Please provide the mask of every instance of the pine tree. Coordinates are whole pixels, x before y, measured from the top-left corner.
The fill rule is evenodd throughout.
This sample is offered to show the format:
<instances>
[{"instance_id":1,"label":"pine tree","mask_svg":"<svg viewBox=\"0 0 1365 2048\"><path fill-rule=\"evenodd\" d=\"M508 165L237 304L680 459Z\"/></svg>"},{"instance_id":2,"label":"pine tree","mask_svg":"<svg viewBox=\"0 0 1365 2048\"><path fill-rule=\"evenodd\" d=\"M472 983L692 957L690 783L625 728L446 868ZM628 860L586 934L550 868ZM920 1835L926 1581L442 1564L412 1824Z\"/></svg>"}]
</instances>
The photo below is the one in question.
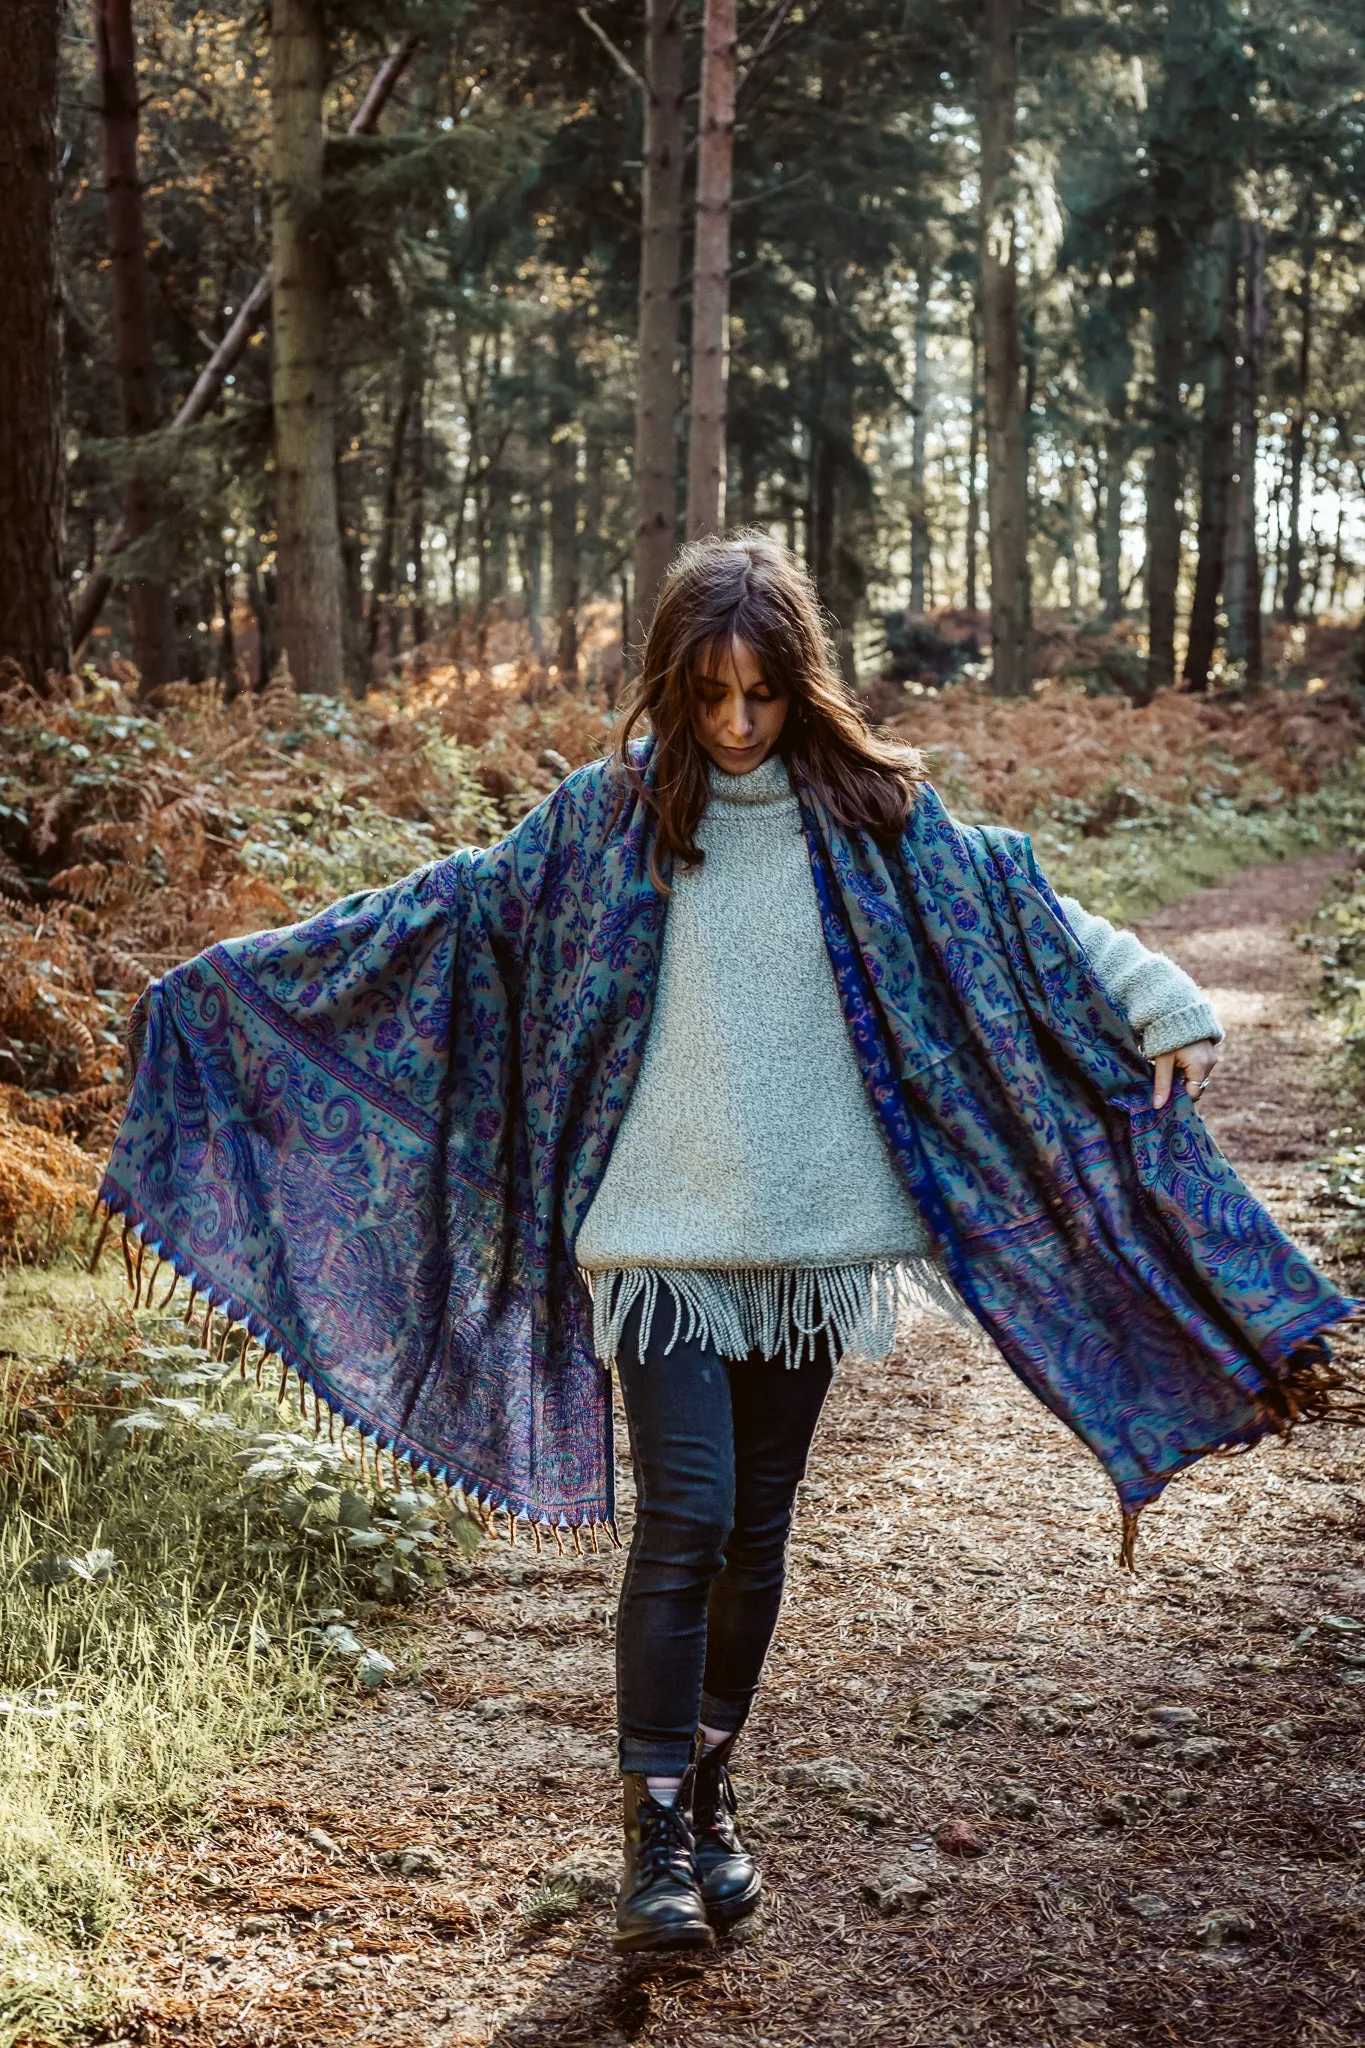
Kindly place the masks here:
<instances>
[{"instance_id":1,"label":"pine tree","mask_svg":"<svg viewBox=\"0 0 1365 2048\"><path fill-rule=\"evenodd\" d=\"M70 664L70 615L66 576L63 356L57 241L57 171L58 59L63 10L60 0L15 0L7 14L5 59L0 69L0 265L7 287L4 343L0 350L0 662L12 662L40 689L48 671L65 672Z\"/></svg>"}]
</instances>

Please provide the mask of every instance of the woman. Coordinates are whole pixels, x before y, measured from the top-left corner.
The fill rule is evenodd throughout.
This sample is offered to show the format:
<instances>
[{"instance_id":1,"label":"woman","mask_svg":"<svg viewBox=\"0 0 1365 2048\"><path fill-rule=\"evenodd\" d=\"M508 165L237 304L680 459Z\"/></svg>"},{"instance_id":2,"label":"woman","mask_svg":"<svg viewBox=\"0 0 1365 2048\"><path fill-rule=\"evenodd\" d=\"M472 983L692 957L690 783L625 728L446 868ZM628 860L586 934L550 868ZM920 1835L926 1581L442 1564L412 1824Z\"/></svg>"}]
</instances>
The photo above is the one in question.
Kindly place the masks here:
<instances>
[{"instance_id":1,"label":"woman","mask_svg":"<svg viewBox=\"0 0 1365 2048\"><path fill-rule=\"evenodd\" d=\"M616 1633L626 1852L615 1939L623 1950L699 1947L758 1903L762 1883L738 1836L728 1766L777 1619L792 1502L835 1363L845 1350L884 1356L903 1299L976 1321L1030 1387L1101 1456L1120 1493L1128 1555L1137 1510L1193 1458L1322 1411L1331 1382L1321 1330L1350 1311L1237 1181L1193 1110L1216 1060L1217 1019L1183 971L1049 890L1022 835L955 825L909 754L870 734L832 666L812 589L790 555L763 538L686 549L661 594L615 757L576 772L498 847L464 852L295 927L217 946L151 988L134 1018L134 1089L102 1192L138 1234L365 1435L532 1532L594 1531L612 1515L607 1366L619 1377L635 1465L638 1507Z\"/></svg>"}]
</instances>

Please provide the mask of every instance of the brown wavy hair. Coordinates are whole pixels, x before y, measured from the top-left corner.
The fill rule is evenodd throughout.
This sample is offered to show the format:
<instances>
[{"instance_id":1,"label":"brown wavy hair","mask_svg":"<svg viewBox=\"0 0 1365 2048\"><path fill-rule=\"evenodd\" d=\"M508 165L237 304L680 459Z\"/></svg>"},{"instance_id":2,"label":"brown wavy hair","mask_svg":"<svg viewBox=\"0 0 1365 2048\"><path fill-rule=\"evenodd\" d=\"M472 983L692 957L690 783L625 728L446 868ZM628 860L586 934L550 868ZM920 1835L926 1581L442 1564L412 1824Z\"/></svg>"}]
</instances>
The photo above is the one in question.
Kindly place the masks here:
<instances>
[{"instance_id":1,"label":"brown wavy hair","mask_svg":"<svg viewBox=\"0 0 1365 2048\"><path fill-rule=\"evenodd\" d=\"M808 574L791 552L764 534L744 534L732 539L709 538L690 543L677 554L662 585L637 672L623 700L615 750L620 772L657 818L649 871L657 888L667 890L659 866L667 858L694 867L704 858L694 836L706 803L708 758L693 734L695 679L707 660L744 642L761 664L765 679L789 700L778 748L793 773L841 826L865 829L884 843L900 838L925 769L918 752L873 732L837 667L818 597ZM631 740L646 721L657 740L653 787L648 789L630 751Z\"/></svg>"}]
</instances>

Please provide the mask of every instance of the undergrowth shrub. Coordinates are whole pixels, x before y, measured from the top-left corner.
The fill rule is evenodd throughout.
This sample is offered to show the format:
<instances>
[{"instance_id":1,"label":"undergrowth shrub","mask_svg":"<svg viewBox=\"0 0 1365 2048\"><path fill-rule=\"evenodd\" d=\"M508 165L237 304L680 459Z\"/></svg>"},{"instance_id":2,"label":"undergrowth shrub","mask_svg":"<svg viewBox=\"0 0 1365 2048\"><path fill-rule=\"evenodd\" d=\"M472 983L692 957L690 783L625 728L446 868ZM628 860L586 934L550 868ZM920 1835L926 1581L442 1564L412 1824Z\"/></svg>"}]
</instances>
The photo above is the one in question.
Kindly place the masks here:
<instances>
[{"instance_id":1,"label":"undergrowth shrub","mask_svg":"<svg viewBox=\"0 0 1365 2048\"><path fill-rule=\"evenodd\" d=\"M325 1710L329 1669L364 1673L365 1639L389 1609L441 1581L447 1558L470 1548L478 1532L427 1488L380 1489L298 1412L237 1375L235 1353L213 1359L174 1311L132 1314L72 1266L9 1273L3 1291L5 1350L0 1359L0 2045L87 2019L111 1989L102 1973L101 1943L129 1907L139 1835L184 1824L228 1759Z\"/></svg>"}]
</instances>

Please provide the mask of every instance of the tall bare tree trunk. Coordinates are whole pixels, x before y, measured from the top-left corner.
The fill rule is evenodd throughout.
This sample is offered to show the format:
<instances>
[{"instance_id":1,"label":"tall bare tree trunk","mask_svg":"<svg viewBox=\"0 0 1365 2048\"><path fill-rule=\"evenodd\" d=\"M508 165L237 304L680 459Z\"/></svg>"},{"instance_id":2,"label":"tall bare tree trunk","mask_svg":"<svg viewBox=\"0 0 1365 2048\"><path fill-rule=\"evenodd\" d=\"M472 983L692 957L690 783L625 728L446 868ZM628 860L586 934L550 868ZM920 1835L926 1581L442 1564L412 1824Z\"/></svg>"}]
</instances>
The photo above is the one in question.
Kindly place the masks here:
<instances>
[{"instance_id":1,"label":"tall bare tree trunk","mask_svg":"<svg viewBox=\"0 0 1365 2048\"><path fill-rule=\"evenodd\" d=\"M391 434L389 463L386 472L379 533L371 582L371 590L365 642L366 664L365 683L369 683L378 651L381 625L387 611L390 616L390 656L394 653L392 625L392 598L393 570L398 538L399 491L412 397L411 365L405 364L397 399Z\"/></svg>"},{"instance_id":2,"label":"tall bare tree trunk","mask_svg":"<svg viewBox=\"0 0 1365 2048\"><path fill-rule=\"evenodd\" d=\"M1031 688L1032 650L1028 583L1027 482L1020 367L1013 185L1021 0L986 0L984 59L981 98L981 260L980 299L987 456L987 491L991 592L991 628L994 691L1007 697L1024 694Z\"/></svg>"},{"instance_id":3,"label":"tall bare tree trunk","mask_svg":"<svg viewBox=\"0 0 1365 2048\"><path fill-rule=\"evenodd\" d=\"M1229 486L1232 472L1236 390L1238 246L1235 237L1222 259L1217 323L1204 380L1204 405L1197 571L1189 621L1187 650L1183 670L1184 681L1195 689L1207 689L1217 642L1218 605L1225 581Z\"/></svg>"},{"instance_id":4,"label":"tall bare tree trunk","mask_svg":"<svg viewBox=\"0 0 1365 2048\"><path fill-rule=\"evenodd\" d=\"M425 527L426 451L424 391L420 373L413 393L412 408L408 554L412 569L412 603L411 610L412 644L414 651L422 647L426 640L428 628L426 600Z\"/></svg>"},{"instance_id":5,"label":"tall bare tree trunk","mask_svg":"<svg viewBox=\"0 0 1365 2048\"><path fill-rule=\"evenodd\" d=\"M1103 451L1103 499L1099 537L1099 593L1102 616L1109 623L1116 623L1122 617L1123 597L1121 581L1122 548L1123 488L1127 451L1126 439L1119 430L1112 428L1106 434Z\"/></svg>"},{"instance_id":6,"label":"tall bare tree trunk","mask_svg":"<svg viewBox=\"0 0 1365 2048\"><path fill-rule=\"evenodd\" d=\"M1302 276L1299 295L1300 311L1300 331L1297 370L1297 384L1289 440L1289 505L1283 617L1292 622L1298 618L1303 595L1302 488L1307 432L1308 393L1311 373L1314 245L1308 234L1304 240Z\"/></svg>"},{"instance_id":7,"label":"tall bare tree trunk","mask_svg":"<svg viewBox=\"0 0 1365 2048\"><path fill-rule=\"evenodd\" d=\"M578 671L578 615L581 569L579 520L580 504L578 465L579 450L575 427L578 410L574 376L574 336L566 318L560 328L550 407L549 502L551 592L557 635L555 658L561 680L576 678Z\"/></svg>"},{"instance_id":8,"label":"tall bare tree trunk","mask_svg":"<svg viewBox=\"0 0 1365 2048\"><path fill-rule=\"evenodd\" d=\"M39 689L48 670L67 672L71 663L69 600L66 579L66 502L61 319L57 248L57 180L58 54L63 11L61 0L11 0L5 14L4 54L0 72L0 272L5 281L4 329L0 352L0 660L12 660Z\"/></svg>"},{"instance_id":9,"label":"tall bare tree trunk","mask_svg":"<svg viewBox=\"0 0 1365 2048\"><path fill-rule=\"evenodd\" d=\"M980 518L979 495L980 437L981 413L979 325L977 311L974 305L970 315L971 327L970 412L965 550L965 606L970 613L978 609L978 557Z\"/></svg>"},{"instance_id":10,"label":"tall bare tree trunk","mask_svg":"<svg viewBox=\"0 0 1365 2048\"><path fill-rule=\"evenodd\" d=\"M913 614L925 611L926 573L929 564L930 538L926 502L926 457L928 401L928 304L930 272L927 264L922 264L917 272L914 329L914 378L911 402L912 422L910 493L910 580L909 609Z\"/></svg>"},{"instance_id":11,"label":"tall bare tree trunk","mask_svg":"<svg viewBox=\"0 0 1365 2048\"><path fill-rule=\"evenodd\" d=\"M1257 529L1257 461L1259 442L1259 408L1267 323L1267 310L1264 281L1265 239L1262 222L1256 218L1247 223L1245 270L1246 311L1245 372L1241 437L1245 559L1244 594L1246 680L1259 681L1264 668L1262 582Z\"/></svg>"},{"instance_id":12,"label":"tall bare tree trunk","mask_svg":"<svg viewBox=\"0 0 1365 2048\"><path fill-rule=\"evenodd\" d=\"M114 308L115 359L125 436L140 438L160 425L151 301L138 155L139 105L135 37L130 0L96 0L96 39L105 155L107 225ZM140 694L144 697L170 680L174 669L174 637L169 588L159 579L140 575L131 580L129 591L133 657L140 674ZM132 542L154 526L159 512L155 487L147 477L133 476L125 488L123 521Z\"/></svg>"},{"instance_id":13,"label":"tall bare tree trunk","mask_svg":"<svg viewBox=\"0 0 1365 2048\"><path fill-rule=\"evenodd\" d=\"M724 519L731 219L736 78L736 0L705 0L690 368L691 382L686 530L690 538L720 532Z\"/></svg>"},{"instance_id":14,"label":"tall bare tree trunk","mask_svg":"<svg viewBox=\"0 0 1365 2048\"><path fill-rule=\"evenodd\" d=\"M647 628L661 581L674 549L676 530L676 435L679 404L678 303L681 255L681 204L685 137L683 79L684 0L646 0L645 88L641 250L634 480L636 517L634 591L638 628Z\"/></svg>"},{"instance_id":15,"label":"tall bare tree trunk","mask_svg":"<svg viewBox=\"0 0 1365 2048\"><path fill-rule=\"evenodd\" d=\"M1230 660L1241 663L1249 680L1259 675L1261 664L1260 569L1256 535L1256 466L1260 367L1265 328L1263 273L1264 238L1260 222L1248 219L1241 223L1241 257L1242 279L1241 358L1237 383L1237 423L1236 468L1230 493L1226 577L1227 648Z\"/></svg>"},{"instance_id":16,"label":"tall bare tree trunk","mask_svg":"<svg viewBox=\"0 0 1365 2048\"><path fill-rule=\"evenodd\" d=\"M1180 235L1169 211L1157 211L1154 291L1153 371L1156 420L1146 503L1147 567L1146 580L1149 632L1147 694L1174 684L1176 608L1180 558L1183 415L1181 392L1185 306L1184 252ZM1161 197L1159 173L1157 195L1160 210Z\"/></svg>"},{"instance_id":17,"label":"tall bare tree trunk","mask_svg":"<svg viewBox=\"0 0 1365 2048\"><path fill-rule=\"evenodd\" d=\"M328 51L322 0L271 0L271 175L273 312L273 398L277 479L278 634L296 686L302 692L339 693L343 669L341 574L334 444L334 403L329 352L329 258L322 232L324 133L322 104Z\"/></svg>"}]
</instances>

